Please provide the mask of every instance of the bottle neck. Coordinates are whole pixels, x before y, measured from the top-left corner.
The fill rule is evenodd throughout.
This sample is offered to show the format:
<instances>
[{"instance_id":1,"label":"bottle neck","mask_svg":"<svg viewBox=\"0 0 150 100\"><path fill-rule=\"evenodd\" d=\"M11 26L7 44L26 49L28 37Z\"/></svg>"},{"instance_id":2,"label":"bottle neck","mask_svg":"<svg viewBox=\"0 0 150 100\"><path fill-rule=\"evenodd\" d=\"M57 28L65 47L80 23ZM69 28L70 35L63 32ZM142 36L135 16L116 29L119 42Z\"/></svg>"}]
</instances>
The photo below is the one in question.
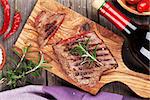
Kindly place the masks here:
<instances>
[{"instance_id":1,"label":"bottle neck","mask_svg":"<svg viewBox=\"0 0 150 100\"><path fill-rule=\"evenodd\" d=\"M133 34L131 33L137 29L137 28L136 24L131 21L131 19L130 19L123 14L114 7L111 3L107 2L106 1L100 9L99 8L99 13L109 20L111 22L121 31L123 31L124 35L128 35Z\"/></svg>"}]
</instances>

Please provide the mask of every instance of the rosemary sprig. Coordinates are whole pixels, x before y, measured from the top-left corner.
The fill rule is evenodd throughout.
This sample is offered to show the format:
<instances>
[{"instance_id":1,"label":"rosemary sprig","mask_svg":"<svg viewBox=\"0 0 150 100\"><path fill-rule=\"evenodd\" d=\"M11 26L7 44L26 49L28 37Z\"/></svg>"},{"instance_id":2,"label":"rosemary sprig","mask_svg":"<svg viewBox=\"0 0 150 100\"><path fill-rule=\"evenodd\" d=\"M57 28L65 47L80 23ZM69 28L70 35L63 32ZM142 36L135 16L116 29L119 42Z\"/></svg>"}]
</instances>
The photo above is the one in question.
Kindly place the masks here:
<instances>
[{"instance_id":1,"label":"rosemary sprig","mask_svg":"<svg viewBox=\"0 0 150 100\"><path fill-rule=\"evenodd\" d=\"M5 75L2 75L2 78L0 79L0 83L4 83L4 81L5 80L6 80L5 82L7 82L7 85L11 86L11 88L15 88L19 82L21 82L25 80L26 80L26 79L29 74L33 75L31 74L35 75L39 75L39 73L38 73L40 68L44 68L46 67L42 66L45 62L44 60L44 56L42 52L41 51L39 52L40 56L39 58L39 62L40 63L36 64L31 61L26 60L25 57L28 51L29 47L30 46L23 48L22 51L23 53L21 57L19 54L20 59L18 63L17 62L17 61L13 59L13 60L12 62L10 58L11 63L14 63L14 65L17 67L12 67L12 64L10 65L8 63L7 68L7 70ZM16 51L15 52L16 54ZM17 54L18 56L18 53Z\"/></svg>"},{"instance_id":2,"label":"rosemary sprig","mask_svg":"<svg viewBox=\"0 0 150 100\"><path fill-rule=\"evenodd\" d=\"M19 65L17 65L15 70L17 70L20 66L26 55L26 53L27 53L30 46L29 46L27 47L26 47L22 49L23 53L23 54L18 64Z\"/></svg>"},{"instance_id":3,"label":"rosemary sprig","mask_svg":"<svg viewBox=\"0 0 150 100\"><path fill-rule=\"evenodd\" d=\"M18 80L22 78L31 73L37 71L35 70L39 69L42 64L43 64L44 60L43 54L40 52L41 54L41 59L38 65L36 66L32 69L26 72L24 72L20 75L15 76L15 80ZM9 80L8 85L11 84L11 80L10 82ZM16 70L15 69L15 71L16 71Z\"/></svg>"},{"instance_id":4,"label":"rosemary sprig","mask_svg":"<svg viewBox=\"0 0 150 100\"><path fill-rule=\"evenodd\" d=\"M26 75L35 71L40 68L45 61L44 62L44 57L42 52L40 51L41 56L41 60L40 60L39 64L32 69L26 72L25 75Z\"/></svg>"},{"instance_id":5,"label":"rosemary sprig","mask_svg":"<svg viewBox=\"0 0 150 100\"><path fill-rule=\"evenodd\" d=\"M92 56L79 42L79 46L81 49L85 54L81 56L84 57L88 57L92 59L92 60L96 62L102 66L104 65L96 59L95 56L96 55L95 52ZM94 56L93 57L93 55L94 55Z\"/></svg>"},{"instance_id":6,"label":"rosemary sprig","mask_svg":"<svg viewBox=\"0 0 150 100\"><path fill-rule=\"evenodd\" d=\"M103 63L99 62L96 58L97 45L95 48L93 52L92 53L91 55L88 49L88 43L90 42L90 38L89 38L84 42L78 42L78 45L72 49L71 49L70 53L74 55L78 55L77 54L81 56L83 58L83 62L82 60L81 65L87 62L88 62L88 58L90 58L91 62L95 62L102 66L103 66Z\"/></svg>"}]
</instances>

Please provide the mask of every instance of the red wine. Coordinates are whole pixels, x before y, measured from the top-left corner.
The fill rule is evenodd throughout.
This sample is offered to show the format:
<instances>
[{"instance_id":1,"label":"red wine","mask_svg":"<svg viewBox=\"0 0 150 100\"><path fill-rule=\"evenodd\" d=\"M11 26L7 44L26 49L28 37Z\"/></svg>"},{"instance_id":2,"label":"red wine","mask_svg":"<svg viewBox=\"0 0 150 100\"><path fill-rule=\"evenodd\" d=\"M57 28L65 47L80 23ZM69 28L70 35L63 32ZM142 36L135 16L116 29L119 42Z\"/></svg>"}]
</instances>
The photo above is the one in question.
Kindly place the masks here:
<instances>
[{"instance_id":1,"label":"red wine","mask_svg":"<svg viewBox=\"0 0 150 100\"><path fill-rule=\"evenodd\" d=\"M133 57L138 61L141 65L149 70L150 62L150 32L148 26L147 28L137 24L116 9L111 3L104 0L95 0L93 3L93 7L95 7L101 15L102 15L115 25L123 34L123 35L128 42L129 48Z\"/></svg>"}]
</instances>

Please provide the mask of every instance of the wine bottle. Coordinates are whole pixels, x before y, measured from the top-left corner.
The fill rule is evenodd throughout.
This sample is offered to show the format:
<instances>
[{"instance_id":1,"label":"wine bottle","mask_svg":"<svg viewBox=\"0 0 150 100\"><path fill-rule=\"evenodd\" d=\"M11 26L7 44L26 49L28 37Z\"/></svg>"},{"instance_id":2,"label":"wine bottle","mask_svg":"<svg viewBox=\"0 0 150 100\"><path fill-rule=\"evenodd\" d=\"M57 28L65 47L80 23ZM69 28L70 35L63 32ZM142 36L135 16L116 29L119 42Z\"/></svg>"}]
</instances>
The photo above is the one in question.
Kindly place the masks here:
<instances>
[{"instance_id":1,"label":"wine bottle","mask_svg":"<svg viewBox=\"0 0 150 100\"><path fill-rule=\"evenodd\" d=\"M144 27L141 25L139 25L134 22L129 18L127 17L123 14L109 2L104 0L95 0L92 4L92 6L98 10L98 13L102 15L106 18L118 28L123 34L124 38L128 41L129 49L134 59L139 62L141 66L146 68L146 70L150 71L150 33L149 28Z\"/></svg>"}]
</instances>

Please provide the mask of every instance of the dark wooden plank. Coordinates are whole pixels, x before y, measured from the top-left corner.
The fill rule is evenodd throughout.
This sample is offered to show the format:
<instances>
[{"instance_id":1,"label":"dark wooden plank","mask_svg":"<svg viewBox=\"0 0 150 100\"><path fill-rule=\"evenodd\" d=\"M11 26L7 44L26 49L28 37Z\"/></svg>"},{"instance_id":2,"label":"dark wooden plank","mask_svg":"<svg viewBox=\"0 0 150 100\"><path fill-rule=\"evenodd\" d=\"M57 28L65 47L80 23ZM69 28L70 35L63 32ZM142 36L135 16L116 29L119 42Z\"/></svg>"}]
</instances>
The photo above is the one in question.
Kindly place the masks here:
<instances>
[{"instance_id":1,"label":"dark wooden plank","mask_svg":"<svg viewBox=\"0 0 150 100\"><path fill-rule=\"evenodd\" d=\"M98 23L98 19L99 21L97 12L95 9L96 8L93 8L91 4L93 0L86 0L86 6L87 12L86 10L87 14L87 18L88 18Z\"/></svg>"}]
</instances>

